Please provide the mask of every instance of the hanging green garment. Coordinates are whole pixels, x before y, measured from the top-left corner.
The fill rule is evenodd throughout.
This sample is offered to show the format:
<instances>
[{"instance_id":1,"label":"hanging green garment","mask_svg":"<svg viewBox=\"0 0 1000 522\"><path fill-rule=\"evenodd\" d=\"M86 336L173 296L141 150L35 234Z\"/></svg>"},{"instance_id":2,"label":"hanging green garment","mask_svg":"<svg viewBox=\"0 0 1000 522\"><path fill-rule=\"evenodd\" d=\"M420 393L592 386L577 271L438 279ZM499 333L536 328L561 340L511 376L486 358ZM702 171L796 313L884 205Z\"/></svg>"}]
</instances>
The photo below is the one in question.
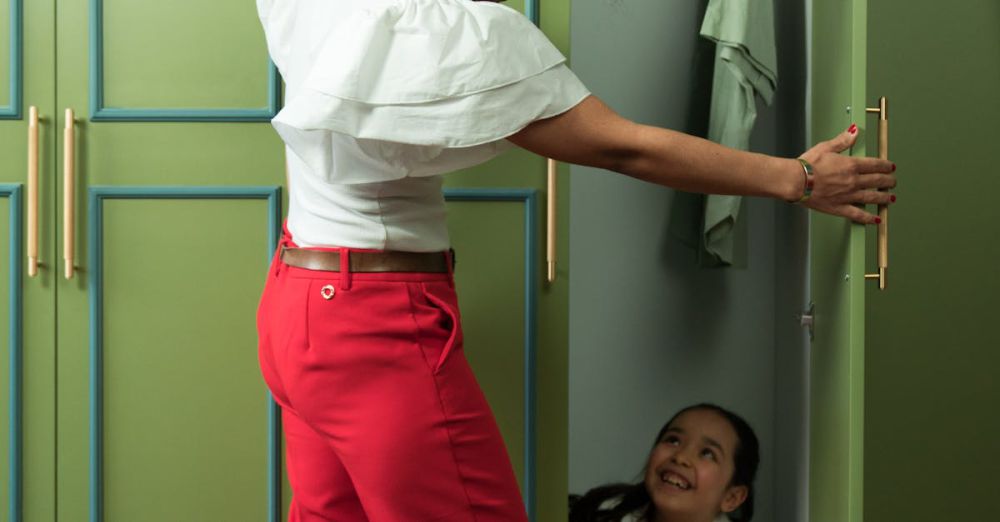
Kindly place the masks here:
<instances>
[{"instance_id":1,"label":"hanging green garment","mask_svg":"<svg viewBox=\"0 0 1000 522\"><path fill-rule=\"evenodd\" d=\"M745 150L749 149L749 139L757 115L755 97L759 96L767 105L772 102L776 86L777 72L772 0L710 0L701 29L701 35L716 42L716 49L708 137L712 141L734 148ZM698 236L700 263L704 266L730 266L734 258L734 239L741 200L739 196L707 195L687 195L678 193L674 203L679 206L674 216L693 211L700 214L681 220L699 223ZM686 226L674 224L672 228L683 241L690 242L691 234L676 232Z\"/></svg>"}]
</instances>

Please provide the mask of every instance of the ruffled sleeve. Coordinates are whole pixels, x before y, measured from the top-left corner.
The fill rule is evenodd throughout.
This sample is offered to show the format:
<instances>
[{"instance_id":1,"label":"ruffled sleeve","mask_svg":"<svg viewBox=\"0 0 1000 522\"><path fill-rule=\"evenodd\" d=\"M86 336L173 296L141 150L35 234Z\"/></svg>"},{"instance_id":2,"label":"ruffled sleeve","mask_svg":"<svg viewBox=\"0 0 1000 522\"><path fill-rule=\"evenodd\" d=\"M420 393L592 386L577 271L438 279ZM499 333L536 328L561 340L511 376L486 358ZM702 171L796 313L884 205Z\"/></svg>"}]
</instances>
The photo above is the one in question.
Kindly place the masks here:
<instances>
[{"instance_id":1,"label":"ruffled sleeve","mask_svg":"<svg viewBox=\"0 0 1000 522\"><path fill-rule=\"evenodd\" d=\"M393 153L399 168L390 173L368 173L362 181L382 181L407 176L431 175L485 161L504 148L499 142L532 122L566 112L590 93L566 66L564 57L532 23L518 12L499 4L461 0L376 0L350 13L325 35L301 84L290 88L285 108L271 122L286 143L314 172L330 180L351 181L338 172L331 149L346 136L359 140L395 143L404 148ZM399 158L418 157L413 165L399 164ZM443 160L440 170L434 164L435 158Z\"/></svg>"}]
</instances>

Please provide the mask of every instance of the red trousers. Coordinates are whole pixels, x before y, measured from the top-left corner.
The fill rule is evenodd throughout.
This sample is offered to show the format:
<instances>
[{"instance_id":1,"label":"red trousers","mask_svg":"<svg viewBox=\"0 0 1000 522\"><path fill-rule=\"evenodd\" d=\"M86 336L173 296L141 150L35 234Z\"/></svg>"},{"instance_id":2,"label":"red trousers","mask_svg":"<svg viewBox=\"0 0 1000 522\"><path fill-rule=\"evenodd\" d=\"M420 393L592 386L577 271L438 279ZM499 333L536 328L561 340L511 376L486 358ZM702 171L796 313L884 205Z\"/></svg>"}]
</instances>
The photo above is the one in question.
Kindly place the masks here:
<instances>
[{"instance_id":1,"label":"red trousers","mask_svg":"<svg viewBox=\"0 0 1000 522\"><path fill-rule=\"evenodd\" d=\"M287 265L276 258L269 272L258 313L259 357L264 379L281 408L286 444L286 467L293 492L289 522L523 522L527 520L511 464L491 412L463 354L459 312L451 275L422 273L346 273L308 270Z\"/></svg>"}]
</instances>

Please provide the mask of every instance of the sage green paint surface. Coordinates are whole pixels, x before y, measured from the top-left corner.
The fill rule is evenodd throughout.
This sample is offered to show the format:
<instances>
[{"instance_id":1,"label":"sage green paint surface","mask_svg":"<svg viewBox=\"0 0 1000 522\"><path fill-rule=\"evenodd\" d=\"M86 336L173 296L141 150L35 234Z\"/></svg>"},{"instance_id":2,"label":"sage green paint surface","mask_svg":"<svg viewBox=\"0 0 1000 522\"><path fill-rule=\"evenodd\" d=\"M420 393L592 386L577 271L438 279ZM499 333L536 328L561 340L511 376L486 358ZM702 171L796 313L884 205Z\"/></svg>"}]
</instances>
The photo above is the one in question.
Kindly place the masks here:
<instances>
[{"instance_id":1,"label":"sage green paint surface","mask_svg":"<svg viewBox=\"0 0 1000 522\"><path fill-rule=\"evenodd\" d=\"M150 2L142 0L104 0L105 90L105 106L128 108L256 108L267 106L267 82L260 81L267 68L267 50L253 4L242 0L214 0L210 10L197 0L179 0L168 2Z\"/></svg>"},{"instance_id":2,"label":"sage green paint surface","mask_svg":"<svg viewBox=\"0 0 1000 522\"><path fill-rule=\"evenodd\" d=\"M466 355L489 402L502 432L516 475L523 490L525 440L524 435L524 287L523 260L525 244L523 234L524 219L523 202L452 202L448 204L452 244L457 253L456 286L460 300ZM475 227L461 225L475 223ZM492 241L481 241L486 236Z\"/></svg>"},{"instance_id":3,"label":"sage green paint surface","mask_svg":"<svg viewBox=\"0 0 1000 522\"><path fill-rule=\"evenodd\" d=\"M884 0L869 3L869 99L887 95L889 107L889 157L898 164L898 203L891 209L888 290L868 290L867 328L865 510L866 520L994 520L997 515L992 501L1000 469L1000 421L995 411L1000 395L996 372L1000 366L1000 336L995 327L1000 280L996 267L1000 252L996 227L1000 217L995 200L1000 189L996 156L997 123L1000 116L1000 4L992 0L976 0L946 5L898 0Z\"/></svg>"},{"instance_id":4,"label":"sage green paint surface","mask_svg":"<svg viewBox=\"0 0 1000 522\"><path fill-rule=\"evenodd\" d=\"M267 202L230 200L126 200L104 202L104 329L103 342L104 420L103 424L105 520L258 520L266 510L265 477L266 434L265 390L257 366L254 318L260 284L267 265Z\"/></svg>"},{"instance_id":5,"label":"sage green paint surface","mask_svg":"<svg viewBox=\"0 0 1000 522\"><path fill-rule=\"evenodd\" d=\"M809 514L811 522L861 522L863 514L862 484L864 460L864 270L864 229L844 219L813 213L811 217L811 291L815 309L815 338L811 346ZM840 0L833 2L813 2L811 142L828 139L843 131L854 121L865 133L865 42L866 0ZM856 156L865 156L863 141L849 152Z\"/></svg>"},{"instance_id":6,"label":"sage green paint surface","mask_svg":"<svg viewBox=\"0 0 1000 522\"><path fill-rule=\"evenodd\" d=\"M55 516L54 482L55 456L55 338L56 274L53 269L55 258L55 186L52 181L55 171L55 134L51 125L55 110L55 59L53 30L55 7L54 0L28 0L23 3L24 120L0 120L0 182L26 184L27 130L26 116L30 105L37 105L43 121L40 127L39 256L44 265L35 279L22 274L23 293L22 430L22 521L53 520ZM9 0L0 2L0 45L4 50L0 55L0 67L4 80L0 85L0 103L9 103L9 37ZM7 442L8 419L5 413L0 419L3 441L0 451L4 453L0 480L7 481ZM2 402L8 402L7 367L8 350L2 352ZM4 212L0 233L0 243L7 245L11 232ZM0 278L7 280L9 267L5 258ZM8 498L0 509L7 518ZM6 336L8 309L2 316ZM4 300L10 290L5 280ZM8 209L9 202L4 199L3 208ZM22 230L22 238L28 235Z\"/></svg>"}]
</instances>

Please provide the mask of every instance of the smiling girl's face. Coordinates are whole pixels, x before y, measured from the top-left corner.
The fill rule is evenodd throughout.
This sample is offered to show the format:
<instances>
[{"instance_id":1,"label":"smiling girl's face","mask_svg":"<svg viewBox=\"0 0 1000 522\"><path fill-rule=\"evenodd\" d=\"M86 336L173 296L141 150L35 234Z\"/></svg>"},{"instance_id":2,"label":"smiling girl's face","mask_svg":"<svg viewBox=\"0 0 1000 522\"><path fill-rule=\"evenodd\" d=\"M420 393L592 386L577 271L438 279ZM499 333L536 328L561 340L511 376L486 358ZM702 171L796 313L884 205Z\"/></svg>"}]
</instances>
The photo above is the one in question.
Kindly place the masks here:
<instances>
[{"instance_id":1,"label":"smiling girl's face","mask_svg":"<svg viewBox=\"0 0 1000 522\"><path fill-rule=\"evenodd\" d=\"M651 522L698 521L710 522L721 512L727 513L736 509L747 498L747 486L730 486L734 469L734 454L738 445L737 433L727 419L712 410L694 409L683 413L673 420L650 454L645 479L645 485L655 507L655 516Z\"/></svg>"}]
</instances>

